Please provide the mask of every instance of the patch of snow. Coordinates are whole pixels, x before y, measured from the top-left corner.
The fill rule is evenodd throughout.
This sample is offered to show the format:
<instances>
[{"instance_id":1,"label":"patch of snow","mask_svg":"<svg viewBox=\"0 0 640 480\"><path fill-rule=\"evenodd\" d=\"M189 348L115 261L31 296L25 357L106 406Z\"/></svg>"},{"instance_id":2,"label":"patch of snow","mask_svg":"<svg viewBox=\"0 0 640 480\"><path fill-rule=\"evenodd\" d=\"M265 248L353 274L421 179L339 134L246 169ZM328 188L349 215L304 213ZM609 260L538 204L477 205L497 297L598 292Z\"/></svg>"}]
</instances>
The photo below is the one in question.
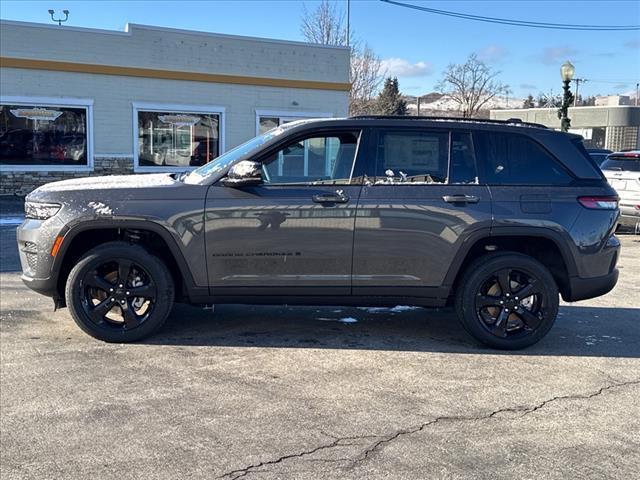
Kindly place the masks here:
<instances>
[{"instance_id":1,"label":"patch of snow","mask_svg":"<svg viewBox=\"0 0 640 480\"><path fill-rule=\"evenodd\" d=\"M357 323L358 321L358 320L352 317L345 317L338 320L341 323L348 324Z\"/></svg>"},{"instance_id":2,"label":"patch of snow","mask_svg":"<svg viewBox=\"0 0 640 480\"><path fill-rule=\"evenodd\" d=\"M24 217L16 216L9 216L5 217L0 217L0 226L12 226L21 224L24 220Z\"/></svg>"},{"instance_id":3,"label":"patch of snow","mask_svg":"<svg viewBox=\"0 0 640 480\"><path fill-rule=\"evenodd\" d=\"M113 213L112 209L108 206L105 204L101 202L91 202L87 205L93 209L96 214L101 215L112 215Z\"/></svg>"},{"instance_id":4,"label":"patch of snow","mask_svg":"<svg viewBox=\"0 0 640 480\"><path fill-rule=\"evenodd\" d=\"M416 310L420 309L420 307L412 306L408 306L398 305L389 310L392 312L397 313L403 312Z\"/></svg>"},{"instance_id":5,"label":"patch of snow","mask_svg":"<svg viewBox=\"0 0 640 480\"><path fill-rule=\"evenodd\" d=\"M107 176L89 177L65 180L48 183L34 190L34 192L55 192L79 190L105 190L167 186L173 185L177 183L175 179L166 173L161 173L157 174L119 175Z\"/></svg>"}]
</instances>

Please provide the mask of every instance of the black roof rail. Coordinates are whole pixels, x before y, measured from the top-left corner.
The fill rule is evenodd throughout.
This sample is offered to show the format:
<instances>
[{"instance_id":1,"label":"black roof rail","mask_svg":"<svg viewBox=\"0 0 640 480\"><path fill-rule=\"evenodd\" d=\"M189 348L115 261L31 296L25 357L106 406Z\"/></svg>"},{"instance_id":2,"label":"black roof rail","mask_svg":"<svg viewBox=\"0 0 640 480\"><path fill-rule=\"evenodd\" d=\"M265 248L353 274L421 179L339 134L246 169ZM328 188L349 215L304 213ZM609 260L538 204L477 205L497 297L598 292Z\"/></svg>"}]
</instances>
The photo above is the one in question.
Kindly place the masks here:
<instances>
[{"instance_id":1,"label":"black roof rail","mask_svg":"<svg viewBox=\"0 0 640 480\"><path fill-rule=\"evenodd\" d=\"M457 117L433 116L413 116L407 115L403 116L399 115L395 116L391 115L355 115L348 118L357 119L391 119L414 120L448 121L478 123L484 123L508 125L519 125L546 129L548 127L542 124L529 122L525 122L518 118L511 118L507 120L488 119Z\"/></svg>"}]
</instances>

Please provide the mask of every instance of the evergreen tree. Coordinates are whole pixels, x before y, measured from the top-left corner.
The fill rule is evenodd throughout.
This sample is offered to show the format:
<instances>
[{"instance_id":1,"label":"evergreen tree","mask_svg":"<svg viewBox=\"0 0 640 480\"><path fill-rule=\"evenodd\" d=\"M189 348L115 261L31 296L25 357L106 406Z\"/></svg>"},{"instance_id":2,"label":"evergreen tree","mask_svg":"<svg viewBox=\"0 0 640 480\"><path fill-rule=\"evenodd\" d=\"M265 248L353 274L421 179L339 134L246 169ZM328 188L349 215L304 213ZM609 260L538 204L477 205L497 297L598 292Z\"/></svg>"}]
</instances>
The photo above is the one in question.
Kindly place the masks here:
<instances>
[{"instance_id":1,"label":"evergreen tree","mask_svg":"<svg viewBox=\"0 0 640 480\"><path fill-rule=\"evenodd\" d=\"M529 94L527 98L524 100L523 104L523 108L534 108L535 106L535 100L533 96L534 95Z\"/></svg>"},{"instance_id":2,"label":"evergreen tree","mask_svg":"<svg viewBox=\"0 0 640 480\"><path fill-rule=\"evenodd\" d=\"M406 101L402 99L399 88L397 77L390 77L385 80L383 88L378 97L376 103L376 109L378 114L385 115L407 115L407 106Z\"/></svg>"}]
</instances>

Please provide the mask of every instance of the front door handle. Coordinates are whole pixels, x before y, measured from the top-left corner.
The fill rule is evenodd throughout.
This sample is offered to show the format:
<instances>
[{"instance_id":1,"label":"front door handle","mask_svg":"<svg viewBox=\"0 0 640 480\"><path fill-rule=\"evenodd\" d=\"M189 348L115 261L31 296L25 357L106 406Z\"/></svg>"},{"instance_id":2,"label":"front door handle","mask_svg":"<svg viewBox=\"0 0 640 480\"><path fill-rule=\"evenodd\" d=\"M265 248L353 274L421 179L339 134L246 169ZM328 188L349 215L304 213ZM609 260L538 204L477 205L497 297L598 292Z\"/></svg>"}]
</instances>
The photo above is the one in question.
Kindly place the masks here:
<instances>
[{"instance_id":1,"label":"front door handle","mask_svg":"<svg viewBox=\"0 0 640 480\"><path fill-rule=\"evenodd\" d=\"M341 190L339 190L334 193L317 194L312 197L313 202L318 203L347 203L350 198Z\"/></svg>"},{"instance_id":2,"label":"front door handle","mask_svg":"<svg viewBox=\"0 0 640 480\"><path fill-rule=\"evenodd\" d=\"M472 195L446 195L442 197L445 202L450 203L479 203L479 197Z\"/></svg>"}]
</instances>

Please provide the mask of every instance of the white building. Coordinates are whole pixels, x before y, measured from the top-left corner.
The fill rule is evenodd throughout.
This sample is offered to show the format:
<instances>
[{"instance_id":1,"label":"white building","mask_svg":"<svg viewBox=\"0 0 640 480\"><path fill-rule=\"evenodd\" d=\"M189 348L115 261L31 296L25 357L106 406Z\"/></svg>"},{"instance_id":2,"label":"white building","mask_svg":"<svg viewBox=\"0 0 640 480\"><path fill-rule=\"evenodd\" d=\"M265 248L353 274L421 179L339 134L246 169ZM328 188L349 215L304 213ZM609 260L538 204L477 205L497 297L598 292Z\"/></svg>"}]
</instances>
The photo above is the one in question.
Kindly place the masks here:
<instances>
[{"instance_id":1,"label":"white building","mask_svg":"<svg viewBox=\"0 0 640 480\"><path fill-rule=\"evenodd\" d=\"M62 178L95 174L184 170L197 167L260 132L296 118L343 116L348 112L349 48L322 46L296 42L216 34L128 24L124 32L7 21L0 24L0 159L1 193L25 193L40 184Z\"/></svg>"}]
</instances>

